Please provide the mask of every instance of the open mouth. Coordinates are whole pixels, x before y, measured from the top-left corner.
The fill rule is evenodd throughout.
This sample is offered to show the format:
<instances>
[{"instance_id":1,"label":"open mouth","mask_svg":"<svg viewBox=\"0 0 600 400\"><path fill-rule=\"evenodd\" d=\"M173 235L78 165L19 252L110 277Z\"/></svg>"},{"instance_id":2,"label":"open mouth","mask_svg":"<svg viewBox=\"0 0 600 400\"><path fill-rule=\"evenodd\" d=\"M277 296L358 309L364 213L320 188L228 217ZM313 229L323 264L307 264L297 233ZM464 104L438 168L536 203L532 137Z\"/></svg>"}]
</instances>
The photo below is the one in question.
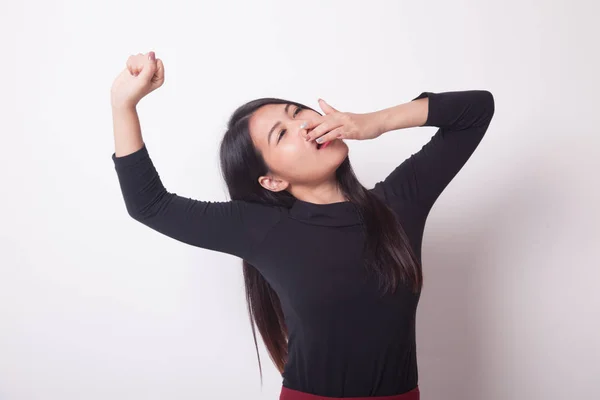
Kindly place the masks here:
<instances>
[{"instance_id":1,"label":"open mouth","mask_svg":"<svg viewBox=\"0 0 600 400\"><path fill-rule=\"evenodd\" d=\"M329 141L323 144L318 144L318 142L316 146L317 150L323 149L329 145L332 141Z\"/></svg>"}]
</instances>

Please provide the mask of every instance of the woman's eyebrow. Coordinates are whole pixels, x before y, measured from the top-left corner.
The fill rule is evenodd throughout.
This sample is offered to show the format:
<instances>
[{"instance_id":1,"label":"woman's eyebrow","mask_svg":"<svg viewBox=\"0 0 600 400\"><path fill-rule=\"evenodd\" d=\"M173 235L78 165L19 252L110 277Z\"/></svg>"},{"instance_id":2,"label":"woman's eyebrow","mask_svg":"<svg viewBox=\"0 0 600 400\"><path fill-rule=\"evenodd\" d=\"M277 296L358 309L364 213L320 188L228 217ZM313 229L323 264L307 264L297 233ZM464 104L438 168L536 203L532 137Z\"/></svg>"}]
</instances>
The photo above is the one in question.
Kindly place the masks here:
<instances>
[{"instance_id":1,"label":"woman's eyebrow","mask_svg":"<svg viewBox=\"0 0 600 400\"><path fill-rule=\"evenodd\" d=\"M268 143L270 146L270 141L272 134L277 127L281 124L281 121L277 121L271 129L268 134ZM289 103L285 105L284 111L286 115L288 114L288 110L291 104Z\"/></svg>"}]
</instances>

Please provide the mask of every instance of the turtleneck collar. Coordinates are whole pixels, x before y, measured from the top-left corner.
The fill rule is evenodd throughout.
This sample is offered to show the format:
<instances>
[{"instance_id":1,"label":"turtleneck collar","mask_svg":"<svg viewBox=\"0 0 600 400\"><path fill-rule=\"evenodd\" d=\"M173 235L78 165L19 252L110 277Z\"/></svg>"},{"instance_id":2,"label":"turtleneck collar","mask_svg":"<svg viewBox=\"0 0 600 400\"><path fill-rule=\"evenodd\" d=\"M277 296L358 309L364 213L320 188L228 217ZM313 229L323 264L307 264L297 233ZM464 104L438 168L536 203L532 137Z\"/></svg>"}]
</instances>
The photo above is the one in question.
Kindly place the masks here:
<instances>
[{"instance_id":1,"label":"turtleneck collar","mask_svg":"<svg viewBox=\"0 0 600 400\"><path fill-rule=\"evenodd\" d=\"M326 204L320 204L312 203L296 199L290 210L290 216L297 220L316 225L331 226L347 226L356 225L361 223L358 208L355 204L349 201L345 201Z\"/></svg>"}]
</instances>

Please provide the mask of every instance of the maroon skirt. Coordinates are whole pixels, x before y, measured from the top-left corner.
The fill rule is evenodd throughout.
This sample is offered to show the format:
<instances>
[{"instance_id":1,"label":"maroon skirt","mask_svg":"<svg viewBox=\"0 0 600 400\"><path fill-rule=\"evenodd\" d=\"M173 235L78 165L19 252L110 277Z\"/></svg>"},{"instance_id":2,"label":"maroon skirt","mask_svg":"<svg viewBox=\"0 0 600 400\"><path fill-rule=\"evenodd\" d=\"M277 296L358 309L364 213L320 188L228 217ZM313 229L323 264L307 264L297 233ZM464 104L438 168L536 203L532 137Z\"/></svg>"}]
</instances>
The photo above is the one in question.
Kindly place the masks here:
<instances>
[{"instance_id":1,"label":"maroon skirt","mask_svg":"<svg viewBox=\"0 0 600 400\"><path fill-rule=\"evenodd\" d=\"M337 399L354 400L420 400L420 392L418 386L408 392L402 394L387 396L356 397L346 397L342 398L334 397L321 396L298 391L282 386L279 400L333 400Z\"/></svg>"}]
</instances>

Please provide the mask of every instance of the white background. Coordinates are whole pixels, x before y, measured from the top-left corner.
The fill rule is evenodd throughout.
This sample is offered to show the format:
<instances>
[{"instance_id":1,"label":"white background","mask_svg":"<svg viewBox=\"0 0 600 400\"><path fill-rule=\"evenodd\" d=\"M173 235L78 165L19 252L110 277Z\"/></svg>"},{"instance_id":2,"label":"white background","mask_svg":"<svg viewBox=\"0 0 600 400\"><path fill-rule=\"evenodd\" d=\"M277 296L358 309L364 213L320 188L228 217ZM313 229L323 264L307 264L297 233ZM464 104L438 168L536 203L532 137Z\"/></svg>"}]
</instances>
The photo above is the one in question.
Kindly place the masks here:
<instances>
[{"instance_id":1,"label":"white background","mask_svg":"<svg viewBox=\"0 0 600 400\"><path fill-rule=\"evenodd\" d=\"M232 256L186 245L161 235L132 220L125 210L111 156L114 150L109 88L130 55L153 50L166 66L166 83L138 105L144 138L167 190L202 200L227 200L218 164L218 147L228 116L241 103L262 96L284 97L318 108L319 96L341 111L368 112L406 102L424 91L486 89L495 96L496 112L487 134L472 158L437 201L427 221L423 247L425 286L418 314L417 336L420 383L423 400L594 399L600 390L600 211L599 113L598 6L594 1L224 1L27 1L1 2L1 117L0 400L159 399L278 399L282 380L259 341L265 381L261 390L257 361L243 294L241 261ZM392 131L373 141L349 141L351 160L364 186L371 187L430 139L435 127Z\"/></svg>"}]
</instances>

